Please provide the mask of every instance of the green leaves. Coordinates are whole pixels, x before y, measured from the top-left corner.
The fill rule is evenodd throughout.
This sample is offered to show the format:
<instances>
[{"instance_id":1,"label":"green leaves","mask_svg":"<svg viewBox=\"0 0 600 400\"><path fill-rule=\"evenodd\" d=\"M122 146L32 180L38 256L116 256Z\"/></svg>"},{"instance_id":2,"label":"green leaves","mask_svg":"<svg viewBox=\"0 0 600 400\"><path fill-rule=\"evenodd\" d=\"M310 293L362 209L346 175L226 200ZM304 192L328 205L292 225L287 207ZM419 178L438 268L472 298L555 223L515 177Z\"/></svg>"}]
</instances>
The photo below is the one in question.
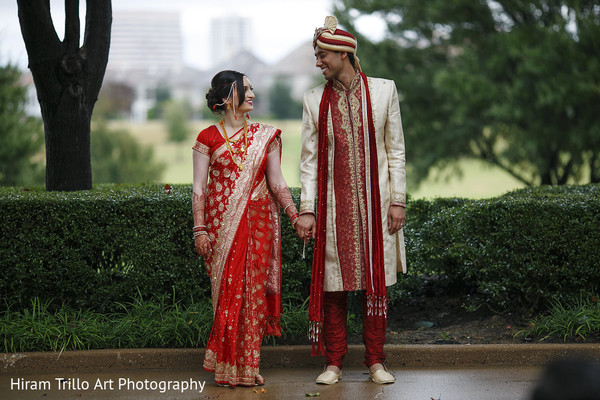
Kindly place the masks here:
<instances>
[{"instance_id":1,"label":"green leaves","mask_svg":"<svg viewBox=\"0 0 600 400\"><path fill-rule=\"evenodd\" d=\"M137 183L153 182L159 180L164 168L163 164L155 161L152 148L139 144L133 136L126 130L110 130L104 121L97 121L92 128L91 141L92 174L94 184L107 183L126 183L130 184Z\"/></svg>"},{"instance_id":2,"label":"green leaves","mask_svg":"<svg viewBox=\"0 0 600 400\"><path fill-rule=\"evenodd\" d=\"M361 16L375 13L388 23L384 41L373 43L359 33L359 58L366 74L394 79L399 89L406 141L408 176L414 185L425 179L432 168L454 163L463 157L476 157L500 167L527 185L600 182L600 123L597 116L600 99L600 41L600 9L591 2L555 1L455 1L381 0L375 1L345 0L337 3L336 16L345 27L354 33L354 21Z\"/></svg>"},{"instance_id":3,"label":"green leaves","mask_svg":"<svg viewBox=\"0 0 600 400\"><path fill-rule=\"evenodd\" d=\"M79 350L114 348L161 348L202 347L206 345L212 323L213 313L211 303L207 300L186 306L175 302L171 303L163 296L158 296L146 301L139 297L127 304L121 304L120 310L110 313L99 313L91 309L77 310L65 305L54 311L49 301L43 302L37 297L32 300L31 307L20 311L7 310L0 313L0 351L5 352L50 351Z\"/></svg>"},{"instance_id":4,"label":"green leaves","mask_svg":"<svg viewBox=\"0 0 600 400\"><path fill-rule=\"evenodd\" d=\"M528 338L536 338L541 341L555 339L559 339L563 341L584 340L589 336L593 335L600 336L600 305L596 296L585 295L586 292L582 292L579 298L572 301L566 302L554 299L547 313L538 316L531 321L529 328L518 332L517 335Z\"/></svg>"},{"instance_id":5,"label":"green leaves","mask_svg":"<svg viewBox=\"0 0 600 400\"><path fill-rule=\"evenodd\" d=\"M599 290L600 274L598 263L600 256L600 232L597 228L600 224L599 185L546 187L516 191L494 199L451 203L446 199L446 206L441 205L442 198L425 208L421 202L416 203L423 211L413 226L409 217L406 234L409 269L417 270L419 275L437 277L440 286L471 297L472 304L485 304L499 312L520 310L526 313L543 311L555 296L566 302L577 298L581 289L593 292ZM411 215L411 207L406 214Z\"/></svg>"},{"instance_id":6,"label":"green leaves","mask_svg":"<svg viewBox=\"0 0 600 400\"><path fill-rule=\"evenodd\" d=\"M37 118L26 116L25 109L27 97L26 87L21 85L21 72L15 67L9 65L0 67L0 143L0 185L31 184L42 184L44 180L44 174L42 158L44 141L42 122Z\"/></svg>"},{"instance_id":7,"label":"green leaves","mask_svg":"<svg viewBox=\"0 0 600 400\"><path fill-rule=\"evenodd\" d=\"M119 326L126 333L129 324L146 326L146 332L161 332L157 340L169 337L168 343L181 343L199 339L207 327L195 319L210 297L210 282L201 260L194 251L192 238L191 185L185 185L163 185L100 185L90 191L70 192L47 192L40 188L0 188L0 291L3 300L0 310L33 314L33 310L46 309L51 315L60 310L86 310L86 316L70 315L68 321L94 321L95 314L108 315L125 312L129 318ZM600 185L546 186L512 192L494 199L476 200L439 198L429 201L408 199L405 234L409 274L398 274L399 283L389 289L390 305L400 305L416 296L442 291L467 298L471 307L486 305L498 311L542 312L554 298L567 304L577 298L582 288L591 293L600 290L600 229ZM292 341L298 332L305 337L312 258L312 243L306 247L306 258L302 259L303 245L284 216L282 222L282 291L285 310L282 322L286 341ZM89 324L73 323L62 330L60 336L76 343ZM37 313L36 318L29 318L28 329L39 332ZM351 313L360 316L360 302L350 302ZM292 199L299 204L299 188L291 188ZM160 327L159 321L168 321L176 330ZM187 325L197 325L198 331L187 331ZM358 317L351 316L349 321L352 327ZM170 311L183 315L175 320ZM145 343L147 337L137 337L137 341ZM31 299L40 299L32 308Z\"/></svg>"},{"instance_id":8,"label":"green leaves","mask_svg":"<svg viewBox=\"0 0 600 400\"><path fill-rule=\"evenodd\" d=\"M172 187L171 194L167 194L163 185L137 186L107 185L96 187L92 190L71 193L5 188L0 192L0 229L2 233L0 267L3 272L0 282L0 290L5 301L20 309L28 304L30 299L37 296L44 301L51 298L59 305L64 302L68 305L104 312L115 311L115 302L129 302L137 295L137 288L143 288L143 296L146 300L156 293L171 297L175 287L177 300L191 301L210 297L210 283L200 259L195 253L192 240L191 185Z\"/></svg>"}]
</instances>

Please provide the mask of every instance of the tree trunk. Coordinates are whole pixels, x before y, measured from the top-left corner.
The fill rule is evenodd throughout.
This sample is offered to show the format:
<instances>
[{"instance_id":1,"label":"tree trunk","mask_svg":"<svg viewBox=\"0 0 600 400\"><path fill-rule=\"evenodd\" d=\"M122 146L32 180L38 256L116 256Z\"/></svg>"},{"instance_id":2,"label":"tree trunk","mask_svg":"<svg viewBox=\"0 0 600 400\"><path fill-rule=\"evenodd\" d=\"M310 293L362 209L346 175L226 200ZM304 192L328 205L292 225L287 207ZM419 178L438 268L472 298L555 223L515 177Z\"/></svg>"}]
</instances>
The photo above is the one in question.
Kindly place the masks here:
<instances>
[{"instance_id":1,"label":"tree trunk","mask_svg":"<svg viewBox=\"0 0 600 400\"><path fill-rule=\"evenodd\" d=\"M92 113L102 82L108 60L112 11L110 0L87 0L85 36L83 45L79 47L80 37L79 0L65 0L65 36L62 42L58 39L50 14L50 0L17 0L22 34L25 42L29 59L29 65L35 84L45 129L46 147L46 190L89 190L92 186L90 143L90 126Z\"/></svg>"},{"instance_id":2,"label":"tree trunk","mask_svg":"<svg viewBox=\"0 0 600 400\"><path fill-rule=\"evenodd\" d=\"M540 153L542 156L542 163L539 167L540 179L540 185L553 185L557 184L557 176L559 157L559 152L550 145L540 147Z\"/></svg>"},{"instance_id":3,"label":"tree trunk","mask_svg":"<svg viewBox=\"0 0 600 400\"><path fill-rule=\"evenodd\" d=\"M590 167L590 182L593 183L600 183L600 158L599 154L600 154L598 151L593 151L589 165Z\"/></svg>"},{"instance_id":4,"label":"tree trunk","mask_svg":"<svg viewBox=\"0 0 600 400\"><path fill-rule=\"evenodd\" d=\"M63 191L76 190L87 190L92 188L90 141L90 126L92 110L83 108L78 102L79 98L68 93L62 93L61 98L51 102L50 106L57 110L50 117L43 117L46 137L46 190L59 190Z\"/></svg>"}]
</instances>

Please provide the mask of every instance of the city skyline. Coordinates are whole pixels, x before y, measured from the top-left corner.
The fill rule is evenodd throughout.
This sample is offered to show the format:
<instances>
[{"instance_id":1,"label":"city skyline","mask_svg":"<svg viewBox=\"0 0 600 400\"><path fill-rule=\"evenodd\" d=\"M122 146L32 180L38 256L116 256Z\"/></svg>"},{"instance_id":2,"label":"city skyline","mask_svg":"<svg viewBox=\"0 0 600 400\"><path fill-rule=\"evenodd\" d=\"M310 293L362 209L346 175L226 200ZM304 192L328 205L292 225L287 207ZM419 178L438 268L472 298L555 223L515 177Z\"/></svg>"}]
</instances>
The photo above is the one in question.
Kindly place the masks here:
<instances>
[{"instance_id":1,"label":"city skyline","mask_svg":"<svg viewBox=\"0 0 600 400\"><path fill-rule=\"evenodd\" d=\"M113 15L126 11L172 11L181 13L181 23L183 39L183 55L185 65L202 70L210 67L211 47L210 21L215 18L232 17L248 18L252 25L252 43L253 53L267 64L274 64L299 45L311 39L314 29L322 25L325 17L331 13L332 0L257 0L250 2L239 0L229 0L225 7L221 3L204 0L172 0L168 2L153 0L113 0ZM16 1L0 2L0 62L5 64L10 62L23 68L27 67L27 57L18 21ZM357 20L357 27L362 33L375 40L383 37L384 23L376 16L366 16ZM53 0L49 2L57 32L61 37L64 24L64 2Z\"/></svg>"}]
</instances>

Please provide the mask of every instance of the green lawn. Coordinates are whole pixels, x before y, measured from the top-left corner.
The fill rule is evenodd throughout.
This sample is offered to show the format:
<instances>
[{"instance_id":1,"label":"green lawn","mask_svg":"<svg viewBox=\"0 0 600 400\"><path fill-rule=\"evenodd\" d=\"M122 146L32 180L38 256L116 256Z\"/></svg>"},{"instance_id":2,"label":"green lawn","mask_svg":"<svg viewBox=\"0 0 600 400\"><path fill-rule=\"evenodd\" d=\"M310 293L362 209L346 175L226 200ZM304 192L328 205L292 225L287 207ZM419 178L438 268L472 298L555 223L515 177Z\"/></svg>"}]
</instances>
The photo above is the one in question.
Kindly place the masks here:
<instances>
[{"instance_id":1,"label":"green lawn","mask_svg":"<svg viewBox=\"0 0 600 400\"><path fill-rule=\"evenodd\" d=\"M463 171L462 177L450 176L448 171L437 171L417 188L408 187L408 193L414 198L455 197L476 198L489 198L524 186L500 169L476 160L463 160L460 164ZM110 126L126 129L143 144L153 146L155 158L167 164L163 176L156 181L173 184L192 183L192 167L191 148L198 132L209 125L211 121L196 121L190 124L192 132L186 142L180 143L172 143L167 141L167 133L164 124L159 121L153 121L141 124L129 123L121 121L114 121ZM283 121L263 121L273 124L282 130L283 153L282 158L282 169L289 187L300 187L299 172L299 166L301 142L301 120L296 120Z\"/></svg>"}]
</instances>

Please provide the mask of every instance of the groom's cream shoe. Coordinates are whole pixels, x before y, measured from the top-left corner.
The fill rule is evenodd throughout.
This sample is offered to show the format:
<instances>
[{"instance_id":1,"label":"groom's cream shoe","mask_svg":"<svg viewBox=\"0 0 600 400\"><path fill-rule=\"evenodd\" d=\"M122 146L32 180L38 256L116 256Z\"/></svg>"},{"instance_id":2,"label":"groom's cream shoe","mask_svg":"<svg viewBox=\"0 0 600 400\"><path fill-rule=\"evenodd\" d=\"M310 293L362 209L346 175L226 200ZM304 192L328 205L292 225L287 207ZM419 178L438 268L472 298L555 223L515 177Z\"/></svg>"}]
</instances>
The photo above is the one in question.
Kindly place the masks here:
<instances>
[{"instance_id":1,"label":"groom's cream shoe","mask_svg":"<svg viewBox=\"0 0 600 400\"><path fill-rule=\"evenodd\" d=\"M341 378L342 374L342 372L337 373L333 371L329 370L326 370L318 376L316 380L317 385L318 384L325 384L329 385L337 383Z\"/></svg>"},{"instance_id":2,"label":"groom's cream shoe","mask_svg":"<svg viewBox=\"0 0 600 400\"><path fill-rule=\"evenodd\" d=\"M369 373L370 379L374 382L378 384L385 384L394 383L395 379L393 375L389 373L386 369L379 369L372 373L369 370Z\"/></svg>"}]
</instances>

